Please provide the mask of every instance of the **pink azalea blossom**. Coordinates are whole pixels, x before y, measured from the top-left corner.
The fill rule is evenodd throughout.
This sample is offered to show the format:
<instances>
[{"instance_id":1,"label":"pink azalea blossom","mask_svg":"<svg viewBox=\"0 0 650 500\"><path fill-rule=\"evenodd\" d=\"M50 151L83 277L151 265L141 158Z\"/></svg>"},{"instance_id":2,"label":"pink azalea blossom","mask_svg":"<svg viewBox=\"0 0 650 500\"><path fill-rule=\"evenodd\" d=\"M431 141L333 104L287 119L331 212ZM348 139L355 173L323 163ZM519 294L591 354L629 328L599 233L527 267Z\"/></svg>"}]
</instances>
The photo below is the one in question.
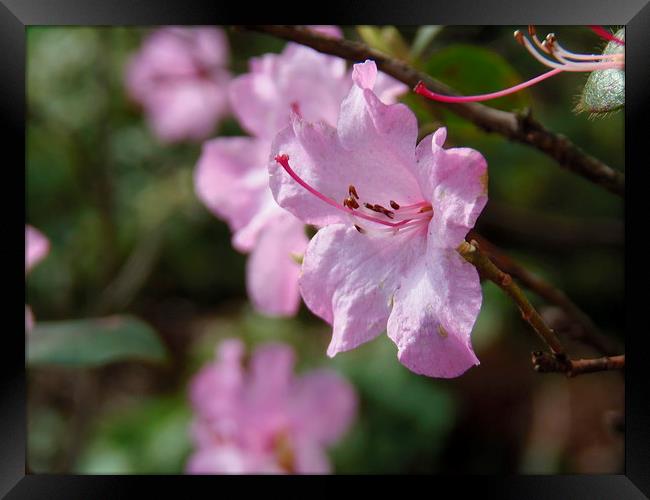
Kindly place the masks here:
<instances>
[{"instance_id":1,"label":"pink azalea blossom","mask_svg":"<svg viewBox=\"0 0 650 500\"><path fill-rule=\"evenodd\" d=\"M131 98L142 105L150 125L156 135L164 142L205 139L214 129L216 123L224 117L228 110L227 90L231 75L226 68L229 57L227 38L221 29L208 27L185 28L177 27L166 27L157 30L147 37L138 53L130 60L126 72L126 87Z\"/></svg>"},{"instance_id":2,"label":"pink azalea blossom","mask_svg":"<svg viewBox=\"0 0 650 500\"><path fill-rule=\"evenodd\" d=\"M25 225L25 275L39 262L48 254L50 245L48 239L39 231L30 225ZM25 327L26 331L30 331L33 327L34 321L30 306L25 305Z\"/></svg>"},{"instance_id":3,"label":"pink azalea blossom","mask_svg":"<svg viewBox=\"0 0 650 500\"><path fill-rule=\"evenodd\" d=\"M291 316L297 312L300 302L298 287L299 265L294 261L304 253L308 241L301 221L277 205L268 188L267 164L272 138L289 123L292 109L308 120L323 120L332 124L336 123L341 102L350 89L351 79L343 59L322 54L305 46L289 43L281 54L267 54L250 60L250 71L234 79L230 87L230 98L233 112L251 137L221 137L205 142L195 173L195 186L198 197L218 217L227 221L233 233L233 246L239 251L252 254L247 263L247 289L253 305L258 311L271 316ZM380 97L391 103L407 90L406 86L382 73L378 78L382 89ZM341 37L340 31L337 27L320 26L313 28L327 35Z\"/></svg>"},{"instance_id":4,"label":"pink azalea blossom","mask_svg":"<svg viewBox=\"0 0 650 500\"><path fill-rule=\"evenodd\" d=\"M333 336L327 352L331 356L354 348L376 337L385 329L398 348L399 360L414 372L435 377L456 377L479 362L472 349L470 335L481 305L482 296L478 273L456 251L487 202L487 164L481 153L469 148L443 148L447 131L442 127L416 145L418 130L415 114L404 104L384 105L373 91L377 76L375 62L354 65L353 78L355 84L342 104L336 129L324 122L311 123L294 113L291 123L274 140L270 165L270 186L276 201L306 223L323 226L309 244L304 257L299 285L303 300L315 314L332 324Z\"/></svg>"},{"instance_id":5,"label":"pink azalea blossom","mask_svg":"<svg viewBox=\"0 0 650 500\"><path fill-rule=\"evenodd\" d=\"M281 344L267 344L257 349L252 355L248 371L243 368L244 345L238 339L230 339L221 343L215 361L205 366L193 379L190 389L190 397L195 413L191 434L197 448L187 463L187 472L196 474L223 473L327 473L331 469L324 449L338 441L351 425L356 413L356 396L352 387L334 372L326 370L317 370L298 377L293 374L294 355L291 347Z\"/></svg>"}]
</instances>

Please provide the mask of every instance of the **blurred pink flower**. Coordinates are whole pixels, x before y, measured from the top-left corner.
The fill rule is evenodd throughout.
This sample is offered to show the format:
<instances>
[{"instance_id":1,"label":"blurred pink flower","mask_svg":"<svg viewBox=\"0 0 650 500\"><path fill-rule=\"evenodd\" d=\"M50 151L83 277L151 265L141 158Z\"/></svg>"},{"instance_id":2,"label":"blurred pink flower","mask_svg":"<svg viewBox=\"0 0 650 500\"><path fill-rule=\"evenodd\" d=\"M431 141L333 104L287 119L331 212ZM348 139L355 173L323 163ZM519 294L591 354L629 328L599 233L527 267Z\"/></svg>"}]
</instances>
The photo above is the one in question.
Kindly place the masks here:
<instances>
[{"instance_id":1,"label":"blurred pink flower","mask_svg":"<svg viewBox=\"0 0 650 500\"><path fill-rule=\"evenodd\" d=\"M30 225L25 225L25 275L39 262L48 254L50 245L48 239L39 231ZM25 328L28 332L33 328L34 320L30 307L25 305Z\"/></svg>"},{"instance_id":2,"label":"blurred pink flower","mask_svg":"<svg viewBox=\"0 0 650 500\"><path fill-rule=\"evenodd\" d=\"M329 463L324 448L339 440L351 425L356 413L356 396L352 386L332 371L319 370L297 377L293 375L294 355L291 347L281 344L267 344L256 349L251 358L248 371L243 368L244 345L238 339L229 339L220 344L216 360L202 369L195 377L190 386L190 397L195 413L191 434L197 448L187 463L187 472L195 474L224 473L329 473Z\"/></svg>"},{"instance_id":3,"label":"blurred pink flower","mask_svg":"<svg viewBox=\"0 0 650 500\"><path fill-rule=\"evenodd\" d=\"M231 75L226 68L229 57L228 41L222 29L206 27L187 28L177 27L165 27L155 31L146 38L142 46L129 62L126 71L126 87L131 98L143 106L153 132L164 142L176 142L186 140L203 140L213 131L217 122L224 117L228 110L227 90Z\"/></svg>"},{"instance_id":4,"label":"blurred pink flower","mask_svg":"<svg viewBox=\"0 0 650 500\"><path fill-rule=\"evenodd\" d=\"M250 71L234 79L230 87L230 99L233 112L242 126L253 137L217 138L205 143L195 173L195 184L197 195L216 216L227 221L233 233L233 247L244 253L253 252L247 264L247 289L253 305L258 311L271 316L291 316L297 312L300 302L298 287L299 267L294 258L303 254L308 242L303 223L277 205L269 191L267 165L271 142L277 132L288 124L292 109L308 120L322 120L332 124L336 124L341 101L350 89L351 79L343 59L325 55L305 46L289 43L281 54L268 54L249 60ZM409 88L386 75L381 74L382 97L392 102ZM312 28L330 36L341 36L340 29L330 26L319 26Z\"/></svg>"},{"instance_id":5,"label":"blurred pink flower","mask_svg":"<svg viewBox=\"0 0 650 500\"><path fill-rule=\"evenodd\" d=\"M470 335L481 305L482 296L477 270L455 252L487 202L487 164L481 153L468 148L443 149L447 129L442 128L425 138L416 146L418 130L415 114L404 104L384 105L373 91L377 75L375 62L354 65L353 77L355 85L341 105L337 128L321 122L313 124L294 113L291 123L274 140L270 165L270 186L276 201L306 223L323 226L309 244L303 260L300 289L304 301L311 310L333 326L333 336L327 352L330 356L352 349L376 337L385 329L397 346L399 360L413 372L436 377L456 377L478 362L471 346Z\"/></svg>"}]
</instances>

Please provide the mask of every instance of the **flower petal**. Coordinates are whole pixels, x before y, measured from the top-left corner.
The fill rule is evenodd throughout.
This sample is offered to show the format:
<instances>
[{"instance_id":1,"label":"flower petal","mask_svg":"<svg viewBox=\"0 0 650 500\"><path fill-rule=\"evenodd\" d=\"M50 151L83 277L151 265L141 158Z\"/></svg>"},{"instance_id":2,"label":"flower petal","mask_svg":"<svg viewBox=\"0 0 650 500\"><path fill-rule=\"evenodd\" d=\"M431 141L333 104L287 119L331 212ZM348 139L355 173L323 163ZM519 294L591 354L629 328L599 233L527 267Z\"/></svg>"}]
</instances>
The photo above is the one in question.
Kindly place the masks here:
<instances>
[{"instance_id":1,"label":"flower petal","mask_svg":"<svg viewBox=\"0 0 650 500\"><path fill-rule=\"evenodd\" d=\"M412 197L419 193L419 187L414 176L415 153L418 131L416 116L405 104L383 104L373 90L378 77L376 64L369 60L363 63L354 65L352 76L354 84L348 95L342 103L337 128L340 141L344 148L354 151L360 151L374 176L389 175L390 184L382 183L383 189L371 194L376 196L389 190L400 203L421 201ZM376 200L378 204L388 200ZM364 190L366 186L358 186Z\"/></svg>"},{"instance_id":2,"label":"flower petal","mask_svg":"<svg viewBox=\"0 0 650 500\"><path fill-rule=\"evenodd\" d=\"M49 240L38 230L30 225L25 225L25 273L29 271L46 256L50 248Z\"/></svg>"},{"instance_id":3,"label":"flower petal","mask_svg":"<svg viewBox=\"0 0 650 500\"><path fill-rule=\"evenodd\" d=\"M328 370L319 370L308 373L296 381L292 390L292 398L289 410L292 416L292 430L295 435L306 441L314 442L327 445L336 442L347 432L356 415L357 400L353 387L345 380L332 371Z\"/></svg>"},{"instance_id":4,"label":"flower petal","mask_svg":"<svg viewBox=\"0 0 650 500\"><path fill-rule=\"evenodd\" d=\"M293 350L290 346L279 343L268 343L257 348L252 356L250 364L250 376L249 387L251 391L251 398L258 401L281 405L289 389L293 376L293 370L295 359Z\"/></svg>"},{"instance_id":5,"label":"flower petal","mask_svg":"<svg viewBox=\"0 0 650 500\"><path fill-rule=\"evenodd\" d=\"M256 450L246 449L229 444L200 449L191 456L186 467L186 472L190 474L262 474L266 473L277 474L284 472L276 463L273 456L269 454L263 454Z\"/></svg>"},{"instance_id":6,"label":"flower petal","mask_svg":"<svg viewBox=\"0 0 650 500\"><path fill-rule=\"evenodd\" d=\"M174 142L187 139L198 140L207 137L214 127L216 122L226 114L229 107L226 88L230 79L230 73L225 69L229 51L227 38L221 29L201 27L194 28L166 27L155 31L145 39L140 50L128 62L125 78L127 90L131 98L142 105L146 112L148 121L158 137L165 142Z\"/></svg>"},{"instance_id":7,"label":"flower petal","mask_svg":"<svg viewBox=\"0 0 650 500\"><path fill-rule=\"evenodd\" d=\"M231 229L235 233L234 242L237 249L241 251L248 251L254 246L258 231L263 227L270 207L276 205L268 193L267 174L263 167L267 161L270 146L268 142L252 138L239 137L213 139L204 143L194 176L195 189L199 198L216 216L227 221ZM246 228L257 217L263 213L266 215L260 219L256 220L253 228ZM246 231L246 237L237 237L238 231Z\"/></svg>"},{"instance_id":8,"label":"flower petal","mask_svg":"<svg viewBox=\"0 0 650 500\"><path fill-rule=\"evenodd\" d=\"M227 85L228 77L225 72L217 82L198 80L172 82L159 85L150 95L144 104L149 123L157 137L163 141L170 143L185 140L203 140L212 132L216 122L227 114L228 106L227 98L224 89Z\"/></svg>"},{"instance_id":9,"label":"flower petal","mask_svg":"<svg viewBox=\"0 0 650 500\"><path fill-rule=\"evenodd\" d=\"M247 265L247 284L248 294L255 308L260 312L269 316L291 316L297 313L300 302L298 283L300 267L294 260L293 255L303 255L307 246L308 240L305 234L303 223L290 214L285 212L261 231L257 243L250 256Z\"/></svg>"},{"instance_id":10,"label":"flower petal","mask_svg":"<svg viewBox=\"0 0 650 500\"><path fill-rule=\"evenodd\" d=\"M244 374L241 362L244 352L244 344L236 338L221 342L216 361L205 366L193 379L190 386L190 399L195 410L202 418L217 419L227 427L234 423L238 416L244 383ZM219 430L229 433L229 429L224 428Z\"/></svg>"},{"instance_id":11,"label":"flower petal","mask_svg":"<svg viewBox=\"0 0 650 500\"><path fill-rule=\"evenodd\" d=\"M299 441L293 443L293 469L296 474L328 474L332 471L327 455L320 445L309 441Z\"/></svg>"},{"instance_id":12,"label":"flower petal","mask_svg":"<svg viewBox=\"0 0 650 500\"><path fill-rule=\"evenodd\" d=\"M430 227L430 238L433 245L448 248L455 248L462 242L468 232L475 224L477 218L487 202L487 164L485 158L476 150L469 148L452 148L446 149L442 147L446 138L446 128L440 128L434 133L424 138L418 146L416 152L419 182L424 194L432 203L434 214Z\"/></svg>"},{"instance_id":13,"label":"flower petal","mask_svg":"<svg viewBox=\"0 0 650 500\"><path fill-rule=\"evenodd\" d=\"M371 90L378 75L373 61L354 66L353 75L355 84L341 106L341 112L336 129L323 122L311 123L296 114L292 115L292 127L283 129L273 141L271 159L269 166L270 180L269 184L278 203L307 223L324 225L347 219L345 213L325 203L301 186L272 159L279 155L288 155L291 168L310 186L340 205L348 195L348 186L353 185L363 202L388 206L392 199L402 205L423 201L415 175L415 145L417 137L417 124L414 114L403 104L384 105Z\"/></svg>"},{"instance_id":14,"label":"flower petal","mask_svg":"<svg viewBox=\"0 0 650 500\"><path fill-rule=\"evenodd\" d=\"M409 87L405 84L387 74L382 72L378 72L373 90L376 96L385 104L392 104L397 102L398 98L405 94L409 91Z\"/></svg>"},{"instance_id":15,"label":"flower petal","mask_svg":"<svg viewBox=\"0 0 650 500\"><path fill-rule=\"evenodd\" d=\"M338 115L340 102L348 91L349 83L346 77L346 68L344 59L325 55L305 46L289 43L281 54L267 54L259 58L252 58L250 65L250 72L234 79L230 87L230 99L234 113L247 131L260 138L272 139L276 133L288 124L292 107L297 107L304 118L310 120L324 120L333 125Z\"/></svg>"},{"instance_id":16,"label":"flower petal","mask_svg":"<svg viewBox=\"0 0 650 500\"><path fill-rule=\"evenodd\" d=\"M426 376L449 378L459 376L472 366L480 364L471 347L470 334L480 309L482 297L478 272L454 250L444 250L429 246L428 257L413 268L396 294L393 309L388 322L387 333L397 346L399 360L412 371Z\"/></svg>"},{"instance_id":17,"label":"flower petal","mask_svg":"<svg viewBox=\"0 0 650 500\"><path fill-rule=\"evenodd\" d=\"M399 287L402 277L419 257L424 256L426 241L423 231L406 235L385 235L361 234L353 227L340 224L334 224L321 229L311 241L305 254L300 282L301 295L311 311L333 325L333 336L328 349L329 356L352 349L374 338L384 330L391 308L394 294Z\"/></svg>"},{"instance_id":18,"label":"flower petal","mask_svg":"<svg viewBox=\"0 0 650 500\"><path fill-rule=\"evenodd\" d=\"M314 153L314 158L303 148L291 124L276 135L271 148L271 156L268 164L269 186L277 203L307 224L324 225L341 221L345 214L316 197L293 179L274 158L278 155L288 155L291 168L307 183L325 195L341 203L347 195L347 187L342 187L345 180L340 178L340 171L329 173L323 164L330 165L323 159L341 154L339 149L334 150L337 141L335 129L323 123L314 125L308 124L304 126L318 127L318 131L313 133L321 135L323 144L321 154ZM340 158L341 162L347 163L346 158Z\"/></svg>"},{"instance_id":19,"label":"flower petal","mask_svg":"<svg viewBox=\"0 0 650 500\"><path fill-rule=\"evenodd\" d=\"M350 216L343 211L343 200L349 196L349 186L354 186L360 197L359 203L378 203L387 207L392 199L401 204L415 203L423 200L416 181L412 174L404 175L404 169L394 168L386 155L385 143L390 141L389 137L376 136L376 143L360 143L359 148L348 149L343 146L334 128L323 122L309 123L294 114L292 127L285 128L276 137L271 148L271 159L269 163L269 184L274 197L280 206L288 210L308 224L325 225L343 221L350 222ZM340 210L320 199L297 183L274 159L278 155L288 154L290 166L300 178L317 191L340 205Z\"/></svg>"}]
</instances>

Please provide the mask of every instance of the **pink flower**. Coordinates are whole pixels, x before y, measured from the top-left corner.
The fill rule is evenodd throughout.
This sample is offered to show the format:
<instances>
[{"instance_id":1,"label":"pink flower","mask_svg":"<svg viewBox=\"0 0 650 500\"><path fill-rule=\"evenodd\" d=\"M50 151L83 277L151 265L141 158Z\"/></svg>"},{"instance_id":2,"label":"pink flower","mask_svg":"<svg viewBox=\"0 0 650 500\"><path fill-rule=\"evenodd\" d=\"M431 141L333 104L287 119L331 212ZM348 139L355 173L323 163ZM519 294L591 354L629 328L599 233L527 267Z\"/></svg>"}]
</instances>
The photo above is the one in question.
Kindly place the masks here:
<instances>
[{"instance_id":1,"label":"pink flower","mask_svg":"<svg viewBox=\"0 0 650 500\"><path fill-rule=\"evenodd\" d=\"M216 28L200 27L194 28L166 27L157 30L147 37L138 53L130 60L126 73L126 87L131 98L143 106L151 127L156 135L164 142L205 139L213 130L216 124L228 112L227 87L231 76L226 67L229 56L227 39L223 31Z\"/></svg>"},{"instance_id":2,"label":"pink flower","mask_svg":"<svg viewBox=\"0 0 650 500\"><path fill-rule=\"evenodd\" d=\"M471 346L470 335L481 305L481 287L476 269L455 252L487 202L487 164L481 153L468 148L443 149L447 129L442 128L416 145L418 130L415 115L403 104L384 105L373 91L377 75L375 62L354 65L354 86L342 104L337 129L323 122L312 124L294 113L291 124L278 134L271 150L277 161L270 161L270 186L276 201L306 223L323 226L311 241L305 253L299 285L303 300L310 309L333 326L333 336L327 352L330 356L352 349L374 338L385 329L397 346L399 360L414 372L434 377L456 377L478 362Z\"/></svg>"},{"instance_id":3,"label":"pink flower","mask_svg":"<svg viewBox=\"0 0 650 500\"><path fill-rule=\"evenodd\" d=\"M352 387L335 373L327 370L314 371L300 377L293 376L294 355L290 346L279 344L268 344L258 348L251 357L250 368L246 371L242 365L244 346L238 339L223 341L219 348L216 360L202 369L191 382L190 397L195 414L192 430L192 436L197 448L186 466L189 473L328 473L329 465L324 449L339 440L352 423L356 412L356 396Z\"/></svg>"},{"instance_id":4,"label":"pink flower","mask_svg":"<svg viewBox=\"0 0 650 500\"><path fill-rule=\"evenodd\" d=\"M299 266L294 260L303 254L308 242L302 222L276 204L268 188L267 164L272 138L289 123L292 108L308 120L323 120L332 124L336 123L341 102L349 90L351 80L344 60L322 54L304 46L289 43L281 54L268 54L250 60L250 72L233 79L230 89L230 98L234 114L252 137L218 138L205 143L195 173L195 186L198 197L218 217L227 221L233 233L233 245L238 251L251 254L247 267L247 289L254 307L264 314L272 316L291 316L297 312L300 302L298 287ZM381 73L382 97L393 102L408 87ZM342 36L337 27L320 26L314 28L330 36Z\"/></svg>"},{"instance_id":5,"label":"pink flower","mask_svg":"<svg viewBox=\"0 0 650 500\"><path fill-rule=\"evenodd\" d=\"M25 275L39 262L48 254L50 245L48 239L39 231L30 225L25 225ZM34 320L30 307L25 305L25 328L28 332L33 328Z\"/></svg>"}]
</instances>

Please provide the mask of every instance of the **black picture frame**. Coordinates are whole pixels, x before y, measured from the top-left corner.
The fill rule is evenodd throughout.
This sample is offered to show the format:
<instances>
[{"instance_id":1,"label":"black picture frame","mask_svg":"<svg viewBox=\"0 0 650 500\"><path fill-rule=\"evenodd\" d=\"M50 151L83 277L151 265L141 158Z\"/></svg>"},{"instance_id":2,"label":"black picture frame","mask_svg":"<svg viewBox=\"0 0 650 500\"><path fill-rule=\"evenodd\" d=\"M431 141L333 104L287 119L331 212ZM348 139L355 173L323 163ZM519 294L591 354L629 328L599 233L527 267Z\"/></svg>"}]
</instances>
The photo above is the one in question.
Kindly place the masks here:
<instances>
[{"instance_id":1,"label":"black picture frame","mask_svg":"<svg viewBox=\"0 0 650 500\"><path fill-rule=\"evenodd\" d=\"M647 214L647 209L632 206L639 201L629 191L636 191L641 197L642 173L648 162L641 152L646 142L642 125L650 113L647 96L650 80L650 5L647 0L627 0L623 3L609 0L516 0L481 2L475 0L390 2L385 0L360 2L328 1L325 10L312 3L295 4L281 13L277 3L244 4L235 2L132 0L0 0L0 107L3 133L12 161L5 164L5 173L12 169L17 175L7 186L19 196L19 184L26 181L17 165L25 164L25 59L26 55L25 28L32 25L131 25L272 23L394 24L399 25L430 24L525 24L577 25L594 24L626 26L626 105L625 114L627 175L632 174L625 191L626 241L626 382L625 475L512 476L508 477L476 476L468 480L454 476L405 478L335 476L330 478L113 476L63 476L26 474L26 394L24 345L17 331L21 304L13 304L10 309L16 322L15 327L4 332L0 387L0 497L11 499L24 498L73 499L122 498L137 494L136 489L145 488L149 496L180 490L185 498L195 488L209 488L215 495L225 487L235 487L241 491L268 481L270 489L296 488L313 494L313 479L319 482L318 493L338 493L351 485L380 488L386 492L394 488L405 494L404 486L437 495L449 489L454 495L477 494L505 498L541 498L607 499L650 498L650 423L649 386L644 377L646 328L635 328L643 308L643 293L631 293L643 278L632 266L631 251L643 244L640 231L632 227L633 214ZM18 205L5 197L5 211L13 221L8 239L20 241L23 225L14 214ZM20 271L18 249L13 262L6 266L10 278L24 284L24 277L12 276ZM324 18L313 19L320 10Z\"/></svg>"}]
</instances>

